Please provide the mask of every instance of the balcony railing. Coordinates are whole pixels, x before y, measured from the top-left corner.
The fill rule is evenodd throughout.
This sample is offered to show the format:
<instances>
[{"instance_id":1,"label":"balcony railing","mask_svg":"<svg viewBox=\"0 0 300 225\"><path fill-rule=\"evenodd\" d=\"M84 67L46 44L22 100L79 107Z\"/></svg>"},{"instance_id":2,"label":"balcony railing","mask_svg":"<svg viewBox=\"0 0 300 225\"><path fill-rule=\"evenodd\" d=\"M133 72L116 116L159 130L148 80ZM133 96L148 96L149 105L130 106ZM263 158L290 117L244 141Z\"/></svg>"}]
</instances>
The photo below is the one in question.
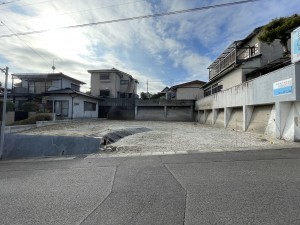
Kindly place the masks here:
<instances>
[{"instance_id":1,"label":"balcony railing","mask_svg":"<svg viewBox=\"0 0 300 225\"><path fill-rule=\"evenodd\" d=\"M220 57L219 61L216 64L209 68L209 78L210 80L214 77L218 75L224 71L231 66L239 63L249 58L259 54L259 49L257 45L250 47L236 48L236 47L231 50L228 54L223 57Z\"/></svg>"}]
</instances>

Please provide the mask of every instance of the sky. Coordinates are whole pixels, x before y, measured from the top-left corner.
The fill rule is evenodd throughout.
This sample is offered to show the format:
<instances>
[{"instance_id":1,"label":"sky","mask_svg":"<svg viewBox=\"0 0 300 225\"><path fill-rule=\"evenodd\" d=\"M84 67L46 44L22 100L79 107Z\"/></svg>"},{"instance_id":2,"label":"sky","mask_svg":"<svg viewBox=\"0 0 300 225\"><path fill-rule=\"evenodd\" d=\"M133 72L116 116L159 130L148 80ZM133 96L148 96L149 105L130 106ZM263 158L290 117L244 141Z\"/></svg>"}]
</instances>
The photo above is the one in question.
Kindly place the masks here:
<instances>
[{"instance_id":1,"label":"sky","mask_svg":"<svg viewBox=\"0 0 300 225\"><path fill-rule=\"evenodd\" d=\"M208 81L208 72L207 68L233 41L243 39L255 28L263 25L275 18L287 16L300 12L299 0L261 0L240 4L159 17L102 24L73 28L62 28L73 26L162 13L216 5L241 1L239 0L95 0L1 0L0 5L0 68L9 67L9 74L16 73L53 73L52 66L55 65L55 72L60 72L86 83L82 86L81 91L88 91L90 87L90 75L86 70L115 68L130 74L139 81L137 93L146 92L148 83L148 92L153 93L159 92L165 87L195 80ZM15 35L23 33L42 30L45 32L24 35ZM4 84L4 74L0 73L0 81ZM9 75L8 86L11 89L11 80ZM10 37L1 37L8 34Z\"/></svg>"}]
</instances>

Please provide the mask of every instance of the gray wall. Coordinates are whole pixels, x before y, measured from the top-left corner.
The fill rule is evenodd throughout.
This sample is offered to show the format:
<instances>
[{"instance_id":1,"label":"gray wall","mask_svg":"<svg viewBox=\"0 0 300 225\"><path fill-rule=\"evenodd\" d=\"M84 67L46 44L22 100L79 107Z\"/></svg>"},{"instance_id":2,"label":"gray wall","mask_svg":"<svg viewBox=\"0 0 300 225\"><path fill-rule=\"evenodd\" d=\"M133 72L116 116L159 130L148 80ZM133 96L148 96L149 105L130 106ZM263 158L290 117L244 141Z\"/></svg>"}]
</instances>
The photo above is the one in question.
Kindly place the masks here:
<instances>
[{"instance_id":1,"label":"gray wall","mask_svg":"<svg viewBox=\"0 0 300 225\"><path fill-rule=\"evenodd\" d=\"M165 121L194 121L194 111L192 106L183 106L179 107L169 106L161 107L163 106L139 106L137 107L136 108L136 112L135 119L138 120L144 120Z\"/></svg>"}]
</instances>

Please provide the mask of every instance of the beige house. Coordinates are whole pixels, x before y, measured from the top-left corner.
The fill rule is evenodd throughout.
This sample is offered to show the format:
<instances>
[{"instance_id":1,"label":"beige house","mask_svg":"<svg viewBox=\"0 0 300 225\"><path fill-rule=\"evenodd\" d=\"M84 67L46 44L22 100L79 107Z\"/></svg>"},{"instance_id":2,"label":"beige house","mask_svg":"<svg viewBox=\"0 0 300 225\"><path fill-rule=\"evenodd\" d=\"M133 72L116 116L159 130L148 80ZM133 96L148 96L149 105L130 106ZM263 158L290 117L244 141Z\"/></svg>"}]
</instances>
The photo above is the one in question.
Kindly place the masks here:
<instances>
[{"instance_id":1,"label":"beige house","mask_svg":"<svg viewBox=\"0 0 300 225\"><path fill-rule=\"evenodd\" d=\"M283 53L282 46L278 39L269 45L258 40L258 35L262 27L258 27L251 32L248 36L241 40L235 41L208 67L209 71L209 82L203 86L204 90L204 96L208 96L218 92L222 90L225 90L234 86L241 84L246 81L256 78L260 74L250 73L260 68L261 68L273 61L278 59L282 57Z\"/></svg>"},{"instance_id":2,"label":"beige house","mask_svg":"<svg viewBox=\"0 0 300 225\"><path fill-rule=\"evenodd\" d=\"M109 98L136 98L137 94L137 87L138 81L128 74L119 70L112 68L113 69L95 70L87 70L91 75L91 95L100 97Z\"/></svg>"},{"instance_id":3,"label":"beige house","mask_svg":"<svg viewBox=\"0 0 300 225\"><path fill-rule=\"evenodd\" d=\"M173 99L176 100L195 100L203 98L203 89L202 87L206 82L201 81L197 80L193 80L195 81L192 81L176 85L169 88L167 87L163 89L160 93L165 94L165 98L169 100Z\"/></svg>"}]
</instances>

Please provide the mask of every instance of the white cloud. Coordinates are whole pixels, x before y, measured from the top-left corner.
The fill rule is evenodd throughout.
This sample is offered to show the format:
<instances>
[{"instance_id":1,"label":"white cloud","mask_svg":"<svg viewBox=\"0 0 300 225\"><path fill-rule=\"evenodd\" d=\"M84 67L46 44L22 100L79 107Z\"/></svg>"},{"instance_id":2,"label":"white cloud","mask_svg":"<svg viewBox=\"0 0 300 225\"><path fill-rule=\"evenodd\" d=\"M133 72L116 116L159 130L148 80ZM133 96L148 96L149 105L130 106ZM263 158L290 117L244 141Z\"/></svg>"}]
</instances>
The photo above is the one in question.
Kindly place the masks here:
<instances>
[{"instance_id":1,"label":"white cloud","mask_svg":"<svg viewBox=\"0 0 300 225\"><path fill-rule=\"evenodd\" d=\"M152 80L152 89L158 91L168 84L165 80L177 79L182 80L195 79L206 80L208 76L207 67L232 41L243 37L253 30L252 29L269 21L276 16L286 16L296 12L298 8L298 0L292 0L288 1L280 0L260 1L247 4L154 18L93 26L75 29L55 29L59 27L131 17L161 12L167 12L228 2L232 0L196 1L169 0L155 1L136 1L96 0L74 1L67 0L55 1L47 1L35 4L28 0L18 2L19 8L12 9L12 7L1 8L0 12L4 22L14 33L36 30L52 29L52 31L44 33L24 36L19 36L22 40L34 49L34 51L16 37L1 38L0 53L0 67L7 64L12 72L50 72L52 64L54 59L57 70L90 84L90 77L86 70L116 67L135 76L140 82L139 91L145 91L147 80ZM11 33L5 26L0 26L1 35Z\"/></svg>"}]
</instances>

